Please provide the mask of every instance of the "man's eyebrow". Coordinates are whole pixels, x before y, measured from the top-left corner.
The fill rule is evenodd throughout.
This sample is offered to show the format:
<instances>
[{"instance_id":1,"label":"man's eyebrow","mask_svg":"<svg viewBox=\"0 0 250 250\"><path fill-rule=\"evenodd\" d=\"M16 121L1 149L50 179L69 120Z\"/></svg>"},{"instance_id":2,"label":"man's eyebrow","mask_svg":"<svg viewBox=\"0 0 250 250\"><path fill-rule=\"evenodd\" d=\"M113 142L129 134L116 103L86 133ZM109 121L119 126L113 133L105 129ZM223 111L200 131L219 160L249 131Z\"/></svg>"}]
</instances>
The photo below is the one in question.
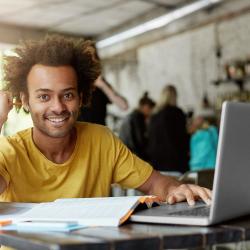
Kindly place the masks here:
<instances>
[{"instance_id":1,"label":"man's eyebrow","mask_svg":"<svg viewBox=\"0 0 250 250\"><path fill-rule=\"evenodd\" d=\"M40 89L35 90L35 92L52 92L52 90L44 88L40 88Z\"/></svg>"},{"instance_id":2,"label":"man's eyebrow","mask_svg":"<svg viewBox=\"0 0 250 250\"><path fill-rule=\"evenodd\" d=\"M44 88L40 88L40 89L35 90L35 92L53 92L53 90ZM72 88L74 87L70 88L67 88L62 90L62 92L72 91L72 90L76 91L78 89L76 88Z\"/></svg>"},{"instance_id":3,"label":"man's eyebrow","mask_svg":"<svg viewBox=\"0 0 250 250\"><path fill-rule=\"evenodd\" d=\"M66 92L67 91L73 91L71 90L76 91L77 91L77 88L70 87L72 88L63 89L62 91Z\"/></svg>"}]
</instances>

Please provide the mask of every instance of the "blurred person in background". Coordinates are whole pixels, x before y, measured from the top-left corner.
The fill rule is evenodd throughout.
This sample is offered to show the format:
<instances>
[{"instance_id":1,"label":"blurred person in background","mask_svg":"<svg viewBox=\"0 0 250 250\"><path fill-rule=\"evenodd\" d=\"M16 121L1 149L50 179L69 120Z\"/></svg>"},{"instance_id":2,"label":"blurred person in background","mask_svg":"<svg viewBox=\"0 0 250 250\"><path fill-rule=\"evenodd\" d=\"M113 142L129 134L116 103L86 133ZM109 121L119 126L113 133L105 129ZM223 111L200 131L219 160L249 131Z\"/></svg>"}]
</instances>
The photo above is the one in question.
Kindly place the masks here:
<instances>
[{"instance_id":1,"label":"blurred person in background","mask_svg":"<svg viewBox=\"0 0 250 250\"><path fill-rule=\"evenodd\" d=\"M188 134L186 128L186 117L184 113L177 105L177 92L176 88L172 85L166 85L162 91L158 105L157 105L155 114L153 114L149 123L148 138L148 147L147 152L149 157L149 161L153 166L156 169L160 171L175 172L185 173L188 169L188 161L189 143Z\"/></svg>"},{"instance_id":2,"label":"blurred person in background","mask_svg":"<svg viewBox=\"0 0 250 250\"><path fill-rule=\"evenodd\" d=\"M143 96L139 99L138 108L136 109L125 118L120 128L119 137L128 148L134 153L142 159L147 160L146 150L147 142L147 127L149 118L152 112L155 105L155 102L148 96L148 92L145 92Z\"/></svg>"},{"instance_id":3,"label":"blurred person in background","mask_svg":"<svg viewBox=\"0 0 250 250\"><path fill-rule=\"evenodd\" d=\"M105 118L106 120L107 112L107 105L112 103L114 104L119 108L124 111L128 109L128 104L126 99L115 91L105 78L103 76L99 76L94 83L94 90L92 94L92 96L90 104L86 106L86 105L81 108L80 113L78 117L78 121L82 121L94 123L104 125L106 125ZM98 53L97 54L97 50L95 47L95 56L99 61L100 59Z\"/></svg>"},{"instance_id":4,"label":"blurred person in background","mask_svg":"<svg viewBox=\"0 0 250 250\"><path fill-rule=\"evenodd\" d=\"M204 106L197 114L194 118L189 128L189 131L191 135L190 142L190 160L189 162L190 170L195 171L205 169L213 169L215 166L217 149L218 141L218 130L216 126L215 127L216 122L215 115L214 111L210 108Z\"/></svg>"}]
</instances>

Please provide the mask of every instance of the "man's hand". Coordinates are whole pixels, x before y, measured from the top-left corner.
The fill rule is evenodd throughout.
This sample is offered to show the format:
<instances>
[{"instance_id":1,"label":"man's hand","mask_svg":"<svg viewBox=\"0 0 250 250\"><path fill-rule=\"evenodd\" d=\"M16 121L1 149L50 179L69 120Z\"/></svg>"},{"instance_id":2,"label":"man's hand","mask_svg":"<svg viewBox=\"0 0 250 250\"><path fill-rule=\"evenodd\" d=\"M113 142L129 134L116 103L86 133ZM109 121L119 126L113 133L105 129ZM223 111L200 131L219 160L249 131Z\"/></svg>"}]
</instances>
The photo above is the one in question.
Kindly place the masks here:
<instances>
[{"instance_id":1,"label":"man's hand","mask_svg":"<svg viewBox=\"0 0 250 250\"><path fill-rule=\"evenodd\" d=\"M0 91L0 127L2 127L3 123L7 121L9 111L13 108L13 99L10 93L5 91Z\"/></svg>"},{"instance_id":2,"label":"man's hand","mask_svg":"<svg viewBox=\"0 0 250 250\"><path fill-rule=\"evenodd\" d=\"M200 197L206 204L210 205L211 203L211 190L192 184L182 184L179 186L174 188L170 188L170 189L166 198L167 203L172 204L183 201L187 200L188 204L192 206L195 204L195 200L199 199Z\"/></svg>"},{"instance_id":3,"label":"man's hand","mask_svg":"<svg viewBox=\"0 0 250 250\"><path fill-rule=\"evenodd\" d=\"M194 205L195 200L201 199L207 204L211 204L211 190L192 184L183 184L175 179L169 176L164 176L154 169L151 175L145 183L138 187L138 190L146 194L155 195L159 197L162 201L166 201L170 204L187 200L189 205Z\"/></svg>"}]
</instances>

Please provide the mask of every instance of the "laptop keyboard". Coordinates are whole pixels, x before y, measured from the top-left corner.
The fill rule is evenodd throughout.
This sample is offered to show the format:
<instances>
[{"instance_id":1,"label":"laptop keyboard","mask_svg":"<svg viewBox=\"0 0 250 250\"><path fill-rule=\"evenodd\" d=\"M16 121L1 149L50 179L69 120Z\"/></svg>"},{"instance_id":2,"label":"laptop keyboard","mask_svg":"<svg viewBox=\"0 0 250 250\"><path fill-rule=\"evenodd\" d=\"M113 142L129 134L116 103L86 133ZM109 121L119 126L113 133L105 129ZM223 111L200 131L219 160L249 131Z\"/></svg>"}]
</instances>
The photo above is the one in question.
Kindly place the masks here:
<instances>
[{"instance_id":1,"label":"laptop keyboard","mask_svg":"<svg viewBox=\"0 0 250 250\"><path fill-rule=\"evenodd\" d=\"M208 217L210 212L210 206L201 206L203 207L198 207L190 208L186 210L178 211L169 212L168 215L173 216L190 216L195 217L193 216L202 217Z\"/></svg>"}]
</instances>

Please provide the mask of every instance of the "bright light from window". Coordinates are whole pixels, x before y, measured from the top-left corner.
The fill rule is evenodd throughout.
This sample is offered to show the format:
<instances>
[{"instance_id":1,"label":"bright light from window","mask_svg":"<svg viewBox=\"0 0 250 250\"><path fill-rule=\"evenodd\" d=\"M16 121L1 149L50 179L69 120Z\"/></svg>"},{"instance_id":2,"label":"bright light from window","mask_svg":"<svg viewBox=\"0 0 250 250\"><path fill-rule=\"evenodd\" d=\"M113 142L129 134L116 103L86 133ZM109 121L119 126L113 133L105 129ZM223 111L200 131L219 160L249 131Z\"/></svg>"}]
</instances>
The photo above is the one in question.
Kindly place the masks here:
<instances>
[{"instance_id":1,"label":"bright light from window","mask_svg":"<svg viewBox=\"0 0 250 250\"><path fill-rule=\"evenodd\" d=\"M32 126L33 124L30 115L28 115L22 110L21 109L19 113L17 113L14 107L9 113L7 122L4 125L3 131L2 131L4 135L10 135L15 133L21 130ZM3 87L3 55L11 56L15 56L16 55L11 48L13 48L13 45L0 44L0 89L4 88Z\"/></svg>"}]
</instances>

